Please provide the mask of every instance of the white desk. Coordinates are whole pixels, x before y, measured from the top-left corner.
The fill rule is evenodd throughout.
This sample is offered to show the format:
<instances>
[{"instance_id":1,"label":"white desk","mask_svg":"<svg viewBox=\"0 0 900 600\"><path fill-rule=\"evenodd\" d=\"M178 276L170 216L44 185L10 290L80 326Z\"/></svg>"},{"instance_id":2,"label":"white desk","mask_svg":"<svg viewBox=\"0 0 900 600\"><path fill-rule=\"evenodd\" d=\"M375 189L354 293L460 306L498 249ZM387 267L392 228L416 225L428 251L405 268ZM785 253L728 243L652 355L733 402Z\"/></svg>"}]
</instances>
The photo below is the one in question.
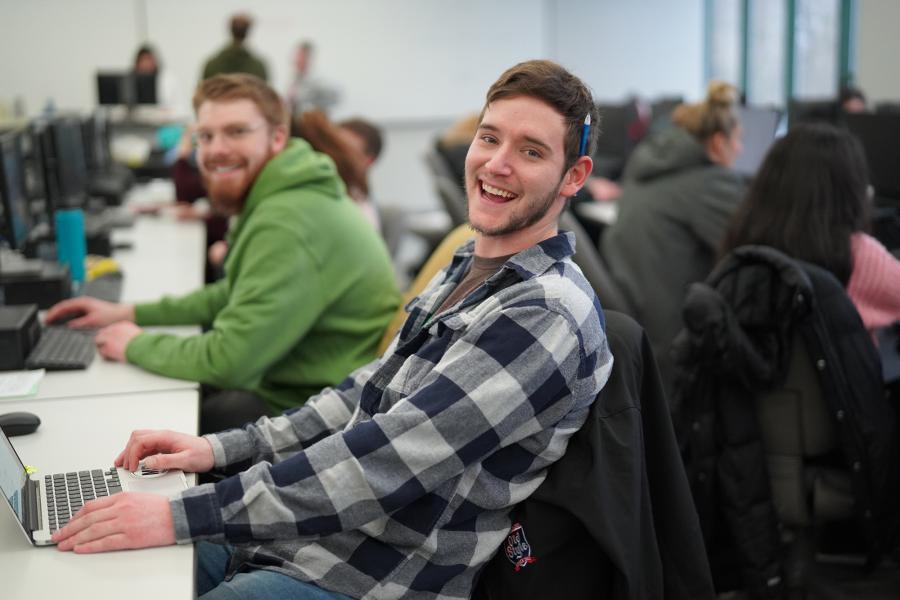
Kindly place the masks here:
<instances>
[{"instance_id":1,"label":"white desk","mask_svg":"<svg viewBox=\"0 0 900 600\"><path fill-rule=\"evenodd\" d=\"M130 243L133 247L114 251L114 257L119 263L124 274L122 302L153 301L165 295L180 295L199 289L203 284L205 257L205 229L203 223L195 221L177 221L169 212L156 216L141 215L137 218L134 227L113 230L113 244Z\"/></svg>"},{"instance_id":2,"label":"white desk","mask_svg":"<svg viewBox=\"0 0 900 600\"><path fill-rule=\"evenodd\" d=\"M616 222L618 214L618 204L615 202L585 202L576 204L573 207L580 217L587 219L599 225L606 226L612 225Z\"/></svg>"},{"instance_id":3,"label":"white desk","mask_svg":"<svg viewBox=\"0 0 900 600\"><path fill-rule=\"evenodd\" d=\"M103 359L98 353L91 365L85 370L59 371L47 372L42 380L37 394L31 399L46 399L79 398L101 394L125 394L174 390L196 390L198 386L196 382L170 378L152 373L134 365L114 362ZM189 327L150 327L147 331L160 331L184 335L192 334L200 329ZM12 401L0 400L0 412L7 412L6 404Z\"/></svg>"},{"instance_id":4,"label":"white desk","mask_svg":"<svg viewBox=\"0 0 900 600\"><path fill-rule=\"evenodd\" d=\"M84 555L58 552L54 547L33 547L21 532L6 507L0 507L0 595L6 600L24 600L36 598L74 598L148 600L193 599L194 579L193 545L135 551ZM141 428L169 428L184 431L196 431L198 415L197 393L194 389L130 395L108 395L72 400L45 400L3 404L2 410L28 410L41 416L42 424L36 433L11 439L23 462L38 468L40 474L109 466L124 446L131 430Z\"/></svg>"},{"instance_id":5,"label":"white desk","mask_svg":"<svg viewBox=\"0 0 900 600\"><path fill-rule=\"evenodd\" d=\"M114 239L118 242L127 241L133 246L129 249L115 251L114 256L119 263L125 276L123 283L122 300L128 302L157 299L165 294L180 295L199 289L203 284L205 241L205 230L202 223L177 221L171 216L139 216L133 228L114 230ZM196 382L174 379L158 375L132 365L106 361L98 355L86 371L47 372L40 386L36 399L61 398L78 398L100 394L117 394L198 388ZM147 331L163 331L180 335L191 335L200 332L198 327L152 327ZM0 406L0 410L6 411L4 401Z\"/></svg>"}]
</instances>

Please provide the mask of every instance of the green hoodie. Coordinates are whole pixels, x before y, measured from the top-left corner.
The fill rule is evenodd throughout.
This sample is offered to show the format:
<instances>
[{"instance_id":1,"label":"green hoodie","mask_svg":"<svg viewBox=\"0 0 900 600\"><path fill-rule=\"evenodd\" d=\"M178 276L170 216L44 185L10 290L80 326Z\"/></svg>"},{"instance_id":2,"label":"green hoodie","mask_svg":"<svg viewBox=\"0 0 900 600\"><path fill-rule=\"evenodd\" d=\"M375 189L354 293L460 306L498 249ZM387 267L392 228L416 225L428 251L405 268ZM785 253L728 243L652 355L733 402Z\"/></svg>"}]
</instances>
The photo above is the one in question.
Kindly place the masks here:
<instances>
[{"instance_id":1,"label":"green hoodie","mask_svg":"<svg viewBox=\"0 0 900 600\"><path fill-rule=\"evenodd\" d=\"M276 412L298 405L326 386L338 384L351 371L375 358L376 346L399 301L389 257L381 239L347 195L330 158L313 151L305 141L294 139L262 169L251 189L244 208L229 235L229 251L225 264L225 278L185 296L134 306L138 325L210 324L209 332L189 337L144 332L132 339L125 352L129 362L166 376L197 381L222 388L251 390L261 395Z\"/></svg>"}]
</instances>

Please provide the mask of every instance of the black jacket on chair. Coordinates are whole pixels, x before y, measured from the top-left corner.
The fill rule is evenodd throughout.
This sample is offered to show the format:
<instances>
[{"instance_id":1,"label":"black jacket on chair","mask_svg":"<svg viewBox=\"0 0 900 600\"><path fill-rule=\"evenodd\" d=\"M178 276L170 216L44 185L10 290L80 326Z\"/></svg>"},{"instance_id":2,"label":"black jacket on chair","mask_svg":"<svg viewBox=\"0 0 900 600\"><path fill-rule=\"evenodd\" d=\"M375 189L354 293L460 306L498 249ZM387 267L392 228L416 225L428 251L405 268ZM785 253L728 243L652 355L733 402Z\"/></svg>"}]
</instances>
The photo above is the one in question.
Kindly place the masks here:
<instances>
[{"instance_id":1,"label":"black jacket on chair","mask_svg":"<svg viewBox=\"0 0 900 600\"><path fill-rule=\"evenodd\" d=\"M515 528L492 561L485 568L473 598L494 600L539 598L594 599L694 599L715 598L698 521L680 458L668 409L649 342L640 327L630 317L607 310L607 335L615 361L610 379L598 397L584 426L574 435L563 458L553 466L541 487L514 511Z\"/></svg>"},{"instance_id":2,"label":"black jacket on chair","mask_svg":"<svg viewBox=\"0 0 900 600\"><path fill-rule=\"evenodd\" d=\"M726 256L704 283L691 285L684 307L685 328L673 344L677 368L675 403L682 452L718 587L723 586L725 568L718 569L717 557L736 556L741 580L737 582L755 598L779 597L783 592L777 519L771 497L765 456L754 406L754 395L774 388L784 379L795 331L800 334L817 369L825 401L836 419L840 450L852 477L856 517L867 541L870 562L874 562L892 542L896 530L898 482L900 470L895 409L883 396L879 356L856 310L839 281L826 270L793 259L772 248L745 245Z\"/></svg>"}]
</instances>

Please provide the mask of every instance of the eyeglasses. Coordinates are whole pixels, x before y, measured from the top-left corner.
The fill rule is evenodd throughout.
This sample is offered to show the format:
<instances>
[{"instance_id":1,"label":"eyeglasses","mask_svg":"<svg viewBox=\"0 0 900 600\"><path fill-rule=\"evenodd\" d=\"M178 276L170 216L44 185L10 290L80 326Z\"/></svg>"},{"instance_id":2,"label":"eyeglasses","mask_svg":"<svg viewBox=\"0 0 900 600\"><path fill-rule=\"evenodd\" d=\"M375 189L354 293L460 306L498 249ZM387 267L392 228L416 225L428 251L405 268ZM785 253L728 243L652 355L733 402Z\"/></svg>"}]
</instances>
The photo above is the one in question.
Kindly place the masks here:
<instances>
[{"instance_id":1,"label":"eyeglasses","mask_svg":"<svg viewBox=\"0 0 900 600\"><path fill-rule=\"evenodd\" d=\"M194 141L195 145L201 147L211 145L217 135L221 135L228 143L237 143L245 139L251 134L264 126L264 122L253 126L242 124L236 124L227 126L220 131L201 129L197 130L194 135Z\"/></svg>"}]
</instances>

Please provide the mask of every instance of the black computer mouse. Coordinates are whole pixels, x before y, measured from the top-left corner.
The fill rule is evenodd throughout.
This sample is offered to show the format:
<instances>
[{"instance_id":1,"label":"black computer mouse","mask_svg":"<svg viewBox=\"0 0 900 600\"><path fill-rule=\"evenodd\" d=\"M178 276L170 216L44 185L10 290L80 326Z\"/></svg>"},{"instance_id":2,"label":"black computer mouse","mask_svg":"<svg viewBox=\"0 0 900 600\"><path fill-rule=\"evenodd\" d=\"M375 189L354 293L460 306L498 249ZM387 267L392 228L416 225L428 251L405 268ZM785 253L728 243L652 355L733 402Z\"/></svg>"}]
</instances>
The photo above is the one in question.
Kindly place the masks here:
<instances>
[{"instance_id":1,"label":"black computer mouse","mask_svg":"<svg viewBox=\"0 0 900 600\"><path fill-rule=\"evenodd\" d=\"M41 422L40 418L36 415L26 412L10 412L12 413L0 414L0 428L7 437L11 437L33 433L37 429Z\"/></svg>"}]
</instances>

